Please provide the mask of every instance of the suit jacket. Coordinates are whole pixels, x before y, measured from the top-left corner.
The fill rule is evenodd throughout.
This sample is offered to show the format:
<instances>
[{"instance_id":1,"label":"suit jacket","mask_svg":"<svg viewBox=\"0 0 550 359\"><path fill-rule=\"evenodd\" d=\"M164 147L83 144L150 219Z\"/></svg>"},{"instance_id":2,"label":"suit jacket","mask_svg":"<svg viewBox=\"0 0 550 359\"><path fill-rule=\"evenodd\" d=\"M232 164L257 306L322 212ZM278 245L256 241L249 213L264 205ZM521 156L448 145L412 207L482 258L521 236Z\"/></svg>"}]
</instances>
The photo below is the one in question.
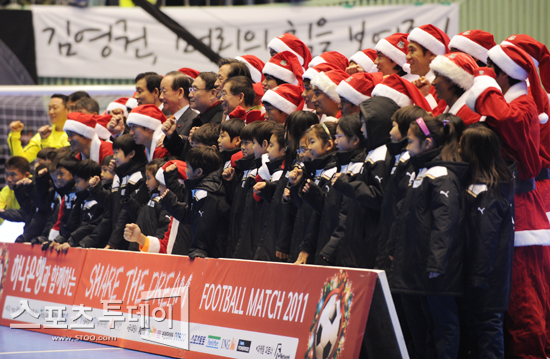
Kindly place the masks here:
<instances>
[{"instance_id":1,"label":"suit jacket","mask_svg":"<svg viewBox=\"0 0 550 359\"><path fill-rule=\"evenodd\" d=\"M184 137L186 140L188 136L192 127L193 121L198 115L195 111L188 107L181 116L177 119L176 124L176 130L178 134Z\"/></svg>"}]
</instances>

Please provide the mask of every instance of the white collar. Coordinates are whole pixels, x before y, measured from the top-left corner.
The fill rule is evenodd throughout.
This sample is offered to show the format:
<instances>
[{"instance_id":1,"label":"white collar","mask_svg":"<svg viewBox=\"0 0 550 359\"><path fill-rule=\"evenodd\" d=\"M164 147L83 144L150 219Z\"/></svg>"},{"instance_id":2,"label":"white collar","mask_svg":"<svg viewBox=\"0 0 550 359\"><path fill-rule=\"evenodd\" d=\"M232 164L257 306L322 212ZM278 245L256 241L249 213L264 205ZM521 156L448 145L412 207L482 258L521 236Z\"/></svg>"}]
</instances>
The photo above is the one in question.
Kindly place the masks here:
<instances>
[{"instance_id":1,"label":"white collar","mask_svg":"<svg viewBox=\"0 0 550 359\"><path fill-rule=\"evenodd\" d=\"M466 90L462 96L458 98L451 108L449 110L449 106L445 109L444 113L450 113L454 115L457 115L457 113L462 107L466 105L466 100L469 90Z\"/></svg>"},{"instance_id":2,"label":"white collar","mask_svg":"<svg viewBox=\"0 0 550 359\"><path fill-rule=\"evenodd\" d=\"M176 120L177 121L189 107L189 105L186 105L186 106L182 108L175 113L173 115Z\"/></svg>"},{"instance_id":3,"label":"white collar","mask_svg":"<svg viewBox=\"0 0 550 359\"><path fill-rule=\"evenodd\" d=\"M146 153L148 161L149 162L153 160L154 151L155 151L157 143L163 134L162 130L160 125L154 132L152 138L151 143L151 147L150 149L146 148Z\"/></svg>"},{"instance_id":4,"label":"white collar","mask_svg":"<svg viewBox=\"0 0 550 359\"><path fill-rule=\"evenodd\" d=\"M527 95L528 93L527 84L524 80L510 87L506 93L504 95L505 100L509 103L510 103L519 97L523 95Z\"/></svg>"},{"instance_id":5,"label":"white collar","mask_svg":"<svg viewBox=\"0 0 550 359\"><path fill-rule=\"evenodd\" d=\"M435 77L435 73L430 68L430 70L425 76L430 82L431 84L434 81Z\"/></svg>"}]
</instances>

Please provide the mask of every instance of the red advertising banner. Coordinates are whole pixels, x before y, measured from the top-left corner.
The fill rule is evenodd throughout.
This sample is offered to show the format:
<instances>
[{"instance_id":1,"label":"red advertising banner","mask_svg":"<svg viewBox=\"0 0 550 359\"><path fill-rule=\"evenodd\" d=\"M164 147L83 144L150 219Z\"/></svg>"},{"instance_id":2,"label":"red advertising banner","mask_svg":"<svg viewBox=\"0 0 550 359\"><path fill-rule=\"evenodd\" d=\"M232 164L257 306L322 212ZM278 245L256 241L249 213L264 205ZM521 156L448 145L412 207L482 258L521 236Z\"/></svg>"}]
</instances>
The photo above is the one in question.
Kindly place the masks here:
<instances>
[{"instance_id":1,"label":"red advertising banner","mask_svg":"<svg viewBox=\"0 0 550 359\"><path fill-rule=\"evenodd\" d=\"M181 358L210 358L214 355L227 358L354 358L358 357L379 272L366 270L220 259L194 259L181 256L102 250L88 250L71 248L67 254L43 252L35 245L9 244L0 247L0 259L2 267L1 297L2 317L0 324L39 324L38 331L96 341L106 344Z\"/></svg>"}]
</instances>

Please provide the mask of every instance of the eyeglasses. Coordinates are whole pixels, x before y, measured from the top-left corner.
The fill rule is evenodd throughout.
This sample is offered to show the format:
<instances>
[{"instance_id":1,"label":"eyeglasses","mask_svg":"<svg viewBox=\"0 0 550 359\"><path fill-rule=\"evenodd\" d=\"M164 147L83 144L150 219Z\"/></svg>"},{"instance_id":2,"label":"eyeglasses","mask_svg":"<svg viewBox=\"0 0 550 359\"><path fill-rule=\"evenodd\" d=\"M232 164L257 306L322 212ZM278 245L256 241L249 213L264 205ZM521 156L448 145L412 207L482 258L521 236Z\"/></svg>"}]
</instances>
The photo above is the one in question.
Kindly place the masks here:
<instances>
[{"instance_id":1,"label":"eyeglasses","mask_svg":"<svg viewBox=\"0 0 550 359\"><path fill-rule=\"evenodd\" d=\"M195 92L203 90L207 90L206 88L204 89L199 89L191 87L189 88L189 92Z\"/></svg>"}]
</instances>

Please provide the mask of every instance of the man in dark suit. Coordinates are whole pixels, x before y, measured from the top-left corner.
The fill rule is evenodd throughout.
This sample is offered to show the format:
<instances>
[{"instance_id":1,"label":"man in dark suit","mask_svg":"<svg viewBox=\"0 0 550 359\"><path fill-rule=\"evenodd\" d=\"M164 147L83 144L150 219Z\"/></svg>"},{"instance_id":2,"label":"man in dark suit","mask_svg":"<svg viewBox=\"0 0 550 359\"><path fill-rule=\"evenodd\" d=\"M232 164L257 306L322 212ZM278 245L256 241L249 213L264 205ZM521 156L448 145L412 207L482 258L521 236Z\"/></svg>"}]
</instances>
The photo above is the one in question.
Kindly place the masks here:
<instances>
[{"instance_id":1,"label":"man in dark suit","mask_svg":"<svg viewBox=\"0 0 550 359\"><path fill-rule=\"evenodd\" d=\"M175 120L177 133L185 139L188 137L193 124L193 120L198 116L197 112L190 108L189 103L189 89L191 86L191 80L185 75L178 71L174 71L166 74L166 75L161 82L161 92L159 97L166 110L170 111Z\"/></svg>"},{"instance_id":2,"label":"man in dark suit","mask_svg":"<svg viewBox=\"0 0 550 359\"><path fill-rule=\"evenodd\" d=\"M192 127L199 127L207 123L220 124L224 117L222 103L218 100L215 83L217 78L216 74L212 72L201 72L194 81L190 89L189 96L190 107L200 113L192 122ZM163 131L165 135L163 145L172 153L180 153L180 158L184 159L191 146L188 140L176 135L177 125L173 119L169 119L163 127Z\"/></svg>"}]
</instances>

